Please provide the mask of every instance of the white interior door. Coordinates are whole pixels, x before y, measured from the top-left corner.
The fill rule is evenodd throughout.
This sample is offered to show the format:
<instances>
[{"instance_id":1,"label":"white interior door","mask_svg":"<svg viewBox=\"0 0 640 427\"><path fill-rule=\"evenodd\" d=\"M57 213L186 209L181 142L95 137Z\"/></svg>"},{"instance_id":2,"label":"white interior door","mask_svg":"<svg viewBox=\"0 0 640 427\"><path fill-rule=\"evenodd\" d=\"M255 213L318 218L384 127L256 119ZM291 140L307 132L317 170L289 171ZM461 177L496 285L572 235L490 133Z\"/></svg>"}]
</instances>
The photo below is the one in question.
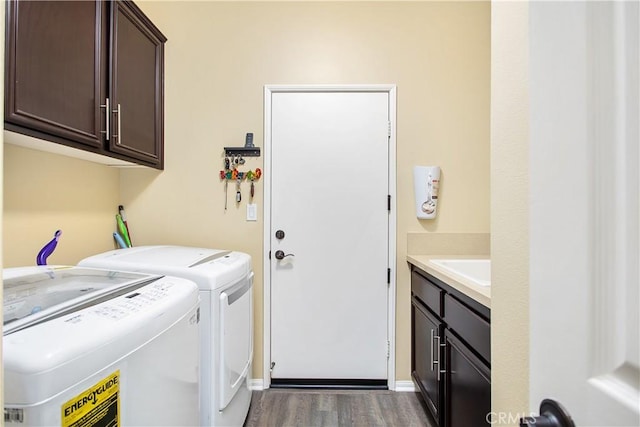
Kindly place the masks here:
<instances>
[{"instance_id":1,"label":"white interior door","mask_svg":"<svg viewBox=\"0 0 640 427\"><path fill-rule=\"evenodd\" d=\"M271 165L267 172L270 177L270 248L271 342L272 382L281 379L301 383L305 380L387 380L388 325L389 211L387 205L389 185L390 91L287 91L270 93L270 148ZM277 260L278 250L287 257ZM276 236L279 229L285 236Z\"/></svg>"},{"instance_id":2,"label":"white interior door","mask_svg":"<svg viewBox=\"0 0 640 427\"><path fill-rule=\"evenodd\" d=\"M638 2L530 2L531 63L530 220L531 357L530 388L531 410L537 411L542 398L556 399L568 410L577 426L640 426L639 287L640 160L639 155L639 31L640 11Z\"/></svg>"}]
</instances>

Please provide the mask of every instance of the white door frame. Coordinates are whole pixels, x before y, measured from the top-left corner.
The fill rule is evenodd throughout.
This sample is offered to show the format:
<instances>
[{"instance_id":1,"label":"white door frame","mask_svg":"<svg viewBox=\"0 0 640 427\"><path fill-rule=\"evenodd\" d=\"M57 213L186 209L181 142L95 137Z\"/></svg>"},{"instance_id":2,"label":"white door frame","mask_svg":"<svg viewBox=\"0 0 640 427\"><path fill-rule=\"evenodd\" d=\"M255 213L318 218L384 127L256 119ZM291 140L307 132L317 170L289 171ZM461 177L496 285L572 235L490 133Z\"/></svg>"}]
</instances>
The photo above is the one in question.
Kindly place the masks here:
<instances>
[{"instance_id":1,"label":"white door frame","mask_svg":"<svg viewBox=\"0 0 640 427\"><path fill-rule=\"evenodd\" d=\"M389 350L389 356L387 364L388 386L389 390L395 390L395 335L396 313L396 140L396 85L265 85L264 90L264 165L263 169L264 207L263 240L263 389L269 388L271 383L270 369L271 351L271 273L269 254L270 250L271 200L271 151L272 147L271 134L271 124L272 114L271 103L273 94L280 92L383 92L389 93L389 111L390 129L388 165L389 177L388 176L389 194L391 198L391 210L389 215L388 232L389 239L388 256L389 267L392 272L388 292L387 331L390 343Z\"/></svg>"}]
</instances>

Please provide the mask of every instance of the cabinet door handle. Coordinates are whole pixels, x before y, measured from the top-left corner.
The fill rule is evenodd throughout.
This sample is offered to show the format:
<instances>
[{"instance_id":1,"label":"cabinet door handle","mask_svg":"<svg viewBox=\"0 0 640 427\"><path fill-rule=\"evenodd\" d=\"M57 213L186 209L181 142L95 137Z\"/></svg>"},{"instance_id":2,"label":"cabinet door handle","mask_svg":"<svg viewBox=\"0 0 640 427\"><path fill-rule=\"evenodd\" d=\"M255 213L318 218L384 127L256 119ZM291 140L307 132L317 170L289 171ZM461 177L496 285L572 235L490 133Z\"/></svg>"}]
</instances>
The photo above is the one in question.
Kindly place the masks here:
<instances>
[{"instance_id":1,"label":"cabinet door handle","mask_svg":"<svg viewBox=\"0 0 640 427\"><path fill-rule=\"evenodd\" d=\"M436 361L434 362L437 366L438 364L437 371L438 369L437 376L437 381L440 381L440 374L442 371L440 368L440 359L439 361L440 355L440 337L439 335L435 335L434 339L435 338L437 342L437 344L435 347L438 356Z\"/></svg>"},{"instance_id":2,"label":"cabinet door handle","mask_svg":"<svg viewBox=\"0 0 640 427\"><path fill-rule=\"evenodd\" d=\"M113 137L117 139L116 143L117 145L121 145L121 139L122 141L121 132L121 104L117 104L117 109L112 112L117 114L117 135L114 134Z\"/></svg>"},{"instance_id":3,"label":"cabinet door handle","mask_svg":"<svg viewBox=\"0 0 640 427\"><path fill-rule=\"evenodd\" d=\"M445 347L447 345L441 343L441 338L438 334L433 337L437 340L436 350L438 355L438 359L433 362L434 364L438 365L438 371L437 380L439 381L441 380L440 376L442 376L440 374L446 373L446 367L445 369L441 369L440 352L441 347Z\"/></svg>"},{"instance_id":4,"label":"cabinet door handle","mask_svg":"<svg viewBox=\"0 0 640 427\"><path fill-rule=\"evenodd\" d=\"M434 359L434 329L430 329L431 345L431 371L434 371L434 366L436 363Z\"/></svg>"},{"instance_id":5,"label":"cabinet door handle","mask_svg":"<svg viewBox=\"0 0 640 427\"><path fill-rule=\"evenodd\" d=\"M106 98L105 103L104 105L100 105L101 108L105 108L105 126L106 130L100 132L106 134L106 140L108 141L110 138L109 134L110 126L110 102L109 98Z\"/></svg>"}]
</instances>

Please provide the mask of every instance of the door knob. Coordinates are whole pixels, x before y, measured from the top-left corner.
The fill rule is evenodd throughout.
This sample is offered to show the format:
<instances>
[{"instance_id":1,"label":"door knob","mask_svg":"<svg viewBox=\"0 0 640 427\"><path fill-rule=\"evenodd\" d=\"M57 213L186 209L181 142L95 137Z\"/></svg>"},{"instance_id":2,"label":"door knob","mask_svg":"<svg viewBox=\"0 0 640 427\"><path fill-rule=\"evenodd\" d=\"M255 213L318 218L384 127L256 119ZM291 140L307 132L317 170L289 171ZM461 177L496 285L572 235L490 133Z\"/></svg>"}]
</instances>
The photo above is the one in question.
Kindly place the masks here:
<instances>
[{"instance_id":1,"label":"door knob","mask_svg":"<svg viewBox=\"0 0 640 427\"><path fill-rule=\"evenodd\" d=\"M564 407L559 403L551 399L545 399L541 402L540 409L540 416L534 417L525 417L520 419L520 427L576 427L571 417Z\"/></svg>"},{"instance_id":2,"label":"door knob","mask_svg":"<svg viewBox=\"0 0 640 427\"><path fill-rule=\"evenodd\" d=\"M280 250L277 250L275 253L275 255L276 259L281 260L285 258L286 257L291 256L295 256L292 254L285 254L284 251Z\"/></svg>"}]
</instances>

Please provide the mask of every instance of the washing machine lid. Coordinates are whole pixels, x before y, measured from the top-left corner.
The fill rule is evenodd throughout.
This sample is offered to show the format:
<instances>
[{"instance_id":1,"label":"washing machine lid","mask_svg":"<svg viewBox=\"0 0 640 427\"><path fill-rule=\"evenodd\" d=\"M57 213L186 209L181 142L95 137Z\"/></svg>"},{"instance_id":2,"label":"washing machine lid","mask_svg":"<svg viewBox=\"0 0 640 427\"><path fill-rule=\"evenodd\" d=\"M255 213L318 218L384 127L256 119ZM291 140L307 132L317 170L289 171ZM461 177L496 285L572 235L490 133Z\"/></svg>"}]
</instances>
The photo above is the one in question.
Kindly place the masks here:
<instances>
[{"instance_id":1,"label":"washing machine lid","mask_svg":"<svg viewBox=\"0 0 640 427\"><path fill-rule=\"evenodd\" d=\"M46 267L36 267L10 268L3 270L3 336L34 325L78 310L141 287L154 281L163 276L156 275L64 266Z\"/></svg>"},{"instance_id":2,"label":"washing machine lid","mask_svg":"<svg viewBox=\"0 0 640 427\"><path fill-rule=\"evenodd\" d=\"M155 266L185 268L191 268L217 259L225 256L231 252L226 250L179 246L141 246L122 250L116 250L107 252L96 256L101 258L106 259L110 262L124 263L134 265Z\"/></svg>"},{"instance_id":3,"label":"washing machine lid","mask_svg":"<svg viewBox=\"0 0 640 427\"><path fill-rule=\"evenodd\" d=\"M187 278L196 282L201 290L210 290L223 288L236 283L251 274L251 257L247 254L240 252L218 249L164 245L162 246L142 246L110 251L92 256L80 261L78 265L90 267L107 268L129 271L155 273Z\"/></svg>"}]
</instances>

